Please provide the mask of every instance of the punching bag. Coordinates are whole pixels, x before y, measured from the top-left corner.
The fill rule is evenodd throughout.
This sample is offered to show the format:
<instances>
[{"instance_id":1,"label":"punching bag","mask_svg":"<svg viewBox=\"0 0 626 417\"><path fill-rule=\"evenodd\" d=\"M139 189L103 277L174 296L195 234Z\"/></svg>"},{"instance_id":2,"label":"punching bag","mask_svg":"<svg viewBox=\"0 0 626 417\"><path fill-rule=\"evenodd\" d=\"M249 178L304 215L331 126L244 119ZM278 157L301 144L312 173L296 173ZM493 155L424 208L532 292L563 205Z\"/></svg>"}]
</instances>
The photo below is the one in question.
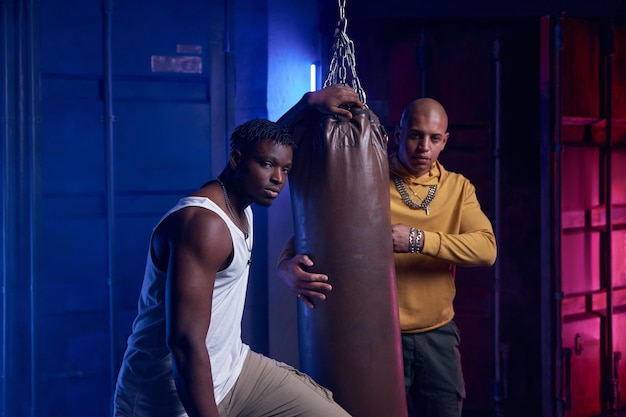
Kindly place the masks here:
<instances>
[{"instance_id":1,"label":"punching bag","mask_svg":"<svg viewBox=\"0 0 626 417\"><path fill-rule=\"evenodd\" d=\"M405 417L407 413L404 388L400 331L398 318L390 214L389 177L387 151L387 136L376 115L369 109L352 109L353 119L320 114L294 127L293 133L297 146L289 178L294 220L296 253L308 254L315 263L312 272L327 274L333 289L325 301L316 303L314 310L299 302L298 318L300 367L318 382L332 391L337 402L355 417Z\"/></svg>"}]
</instances>

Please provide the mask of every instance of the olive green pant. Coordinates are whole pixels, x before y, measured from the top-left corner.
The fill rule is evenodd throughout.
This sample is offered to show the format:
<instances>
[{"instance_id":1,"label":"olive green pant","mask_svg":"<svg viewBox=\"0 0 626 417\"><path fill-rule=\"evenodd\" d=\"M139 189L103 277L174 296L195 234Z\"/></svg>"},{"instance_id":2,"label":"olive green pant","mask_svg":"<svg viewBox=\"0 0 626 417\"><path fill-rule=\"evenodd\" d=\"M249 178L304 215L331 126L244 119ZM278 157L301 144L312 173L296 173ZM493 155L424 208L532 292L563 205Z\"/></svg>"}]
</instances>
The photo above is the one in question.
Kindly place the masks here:
<instances>
[{"instance_id":1,"label":"olive green pant","mask_svg":"<svg viewBox=\"0 0 626 417\"><path fill-rule=\"evenodd\" d=\"M465 387L463 378L459 348L460 344L460 333L453 321L439 328L425 333L402 333L402 342L405 385L410 417L461 417L462 405L465 396Z\"/></svg>"}]
</instances>

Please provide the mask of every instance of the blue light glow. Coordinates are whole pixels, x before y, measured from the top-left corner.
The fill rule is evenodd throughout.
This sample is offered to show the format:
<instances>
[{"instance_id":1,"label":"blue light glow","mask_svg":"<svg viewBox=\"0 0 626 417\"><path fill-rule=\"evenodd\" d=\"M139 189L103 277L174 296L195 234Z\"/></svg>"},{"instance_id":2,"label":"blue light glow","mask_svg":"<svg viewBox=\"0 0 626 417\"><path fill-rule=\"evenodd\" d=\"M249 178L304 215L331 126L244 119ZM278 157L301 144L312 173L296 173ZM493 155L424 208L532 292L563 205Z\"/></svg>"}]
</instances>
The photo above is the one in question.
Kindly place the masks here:
<instances>
[{"instance_id":1,"label":"blue light glow","mask_svg":"<svg viewBox=\"0 0 626 417\"><path fill-rule=\"evenodd\" d=\"M315 91L317 88L317 79L316 75L317 71L316 64L311 64L310 67L310 91Z\"/></svg>"}]
</instances>

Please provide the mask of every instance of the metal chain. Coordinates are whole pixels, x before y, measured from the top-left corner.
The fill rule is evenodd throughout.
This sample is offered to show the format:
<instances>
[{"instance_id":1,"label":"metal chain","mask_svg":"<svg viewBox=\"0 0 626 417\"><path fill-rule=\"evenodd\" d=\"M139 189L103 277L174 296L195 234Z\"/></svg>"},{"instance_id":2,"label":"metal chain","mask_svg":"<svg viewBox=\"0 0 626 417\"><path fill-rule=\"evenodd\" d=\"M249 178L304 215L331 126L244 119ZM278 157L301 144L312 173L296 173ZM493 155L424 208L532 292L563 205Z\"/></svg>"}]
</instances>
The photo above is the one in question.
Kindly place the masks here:
<instances>
[{"instance_id":1,"label":"metal chain","mask_svg":"<svg viewBox=\"0 0 626 417\"><path fill-rule=\"evenodd\" d=\"M347 20L345 16L345 12L346 0L338 0L339 10L339 20L335 30L329 72L323 86L327 87L334 84L348 84L348 70L350 71L351 81L351 85L358 94L361 101L366 105L366 94L361 84L356 71L356 63L354 43L347 35Z\"/></svg>"},{"instance_id":2,"label":"metal chain","mask_svg":"<svg viewBox=\"0 0 626 417\"><path fill-rule=\"evenodd\" d=\"M246 216L245 227L241 220L241 218L234 209L230 201L225 184L223 182L218 176L216 179L220 185L223 191L225 202L228 210L231 216L233 221L236 225L244 234L245 239L247 240L249 235L249 225L247 221L247 217Z\"/></svg>"},{"instance_id":3,"label":"metal chain","mask_svg":"<svg viewBox=\"0 0 626 417\"><path fill-rule=\"evenodd\" d=\"M433 200L435 196L437 189L437 185L430 185L428 191L426 198L424 198L420 204L418 204L410 198L407 191L402 178L394 175L393 179L396 188L401 197L403 202L409 207L414 210L425 209L426 215L430 215L430 209L429 205Z\"/></svg>"}]
</instances>

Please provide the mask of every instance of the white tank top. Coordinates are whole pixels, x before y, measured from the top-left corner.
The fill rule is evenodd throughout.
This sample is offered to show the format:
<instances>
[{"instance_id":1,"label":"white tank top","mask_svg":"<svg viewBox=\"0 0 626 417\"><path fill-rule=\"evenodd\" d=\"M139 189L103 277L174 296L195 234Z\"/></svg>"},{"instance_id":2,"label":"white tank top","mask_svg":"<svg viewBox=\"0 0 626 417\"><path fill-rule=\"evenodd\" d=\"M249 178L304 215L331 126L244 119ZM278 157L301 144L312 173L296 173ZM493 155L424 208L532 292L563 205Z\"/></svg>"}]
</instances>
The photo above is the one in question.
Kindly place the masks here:
<instances>
[{"instance_id":1,"label":"white tank top","mask_svg":"<svg viewBox=\"0 0 626 417\"><path fill-rule=\"evenodd\" d=\"M138 304L138 311L118 378L116 390L116 407L123 403L137 412L139 407L148 415L167 415L165 408L178 412L183 409L174 387L170 352L166 345L165 332L165 290L166 272L155 267L149 250L142 288ZM216 204L207 198L193 196L182 198L158 223L175 211L191 206L202 207L214 212L222 218L228 227L234 247L234 254L231 264L225 269L217 273L213 295L211 323L205 340L211 363L215 400L218 405L234 384L240 373L249 348L241 339L241 323L245 301L253 236L252 211L249 207L244 211L251 229L247 241L242 232ZM135 398L152 399L141 405Z\"/></svg>"}]
</instances>

